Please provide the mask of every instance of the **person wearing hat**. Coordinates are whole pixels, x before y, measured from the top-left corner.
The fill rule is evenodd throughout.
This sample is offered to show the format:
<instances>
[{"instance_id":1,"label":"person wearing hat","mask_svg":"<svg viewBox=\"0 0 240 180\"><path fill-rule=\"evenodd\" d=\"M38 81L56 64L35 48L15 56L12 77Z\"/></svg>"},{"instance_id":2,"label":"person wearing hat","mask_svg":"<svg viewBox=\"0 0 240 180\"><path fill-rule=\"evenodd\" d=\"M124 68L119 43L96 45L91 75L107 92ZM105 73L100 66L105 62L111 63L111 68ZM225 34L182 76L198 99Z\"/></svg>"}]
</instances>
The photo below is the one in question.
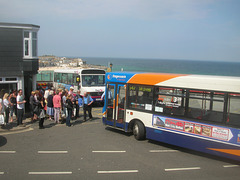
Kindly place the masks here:
<instances>
[{"instance_id":1,"label":"person wearing hat","mask_svg":"<svg viewBox=\"0 0 240 180\"><path fill-rule=\"evenodd\" d=\"M71 85L70 90L68 93L69 95L73 95L74 86L73 88Z\"/></svg>"}]
</instances>

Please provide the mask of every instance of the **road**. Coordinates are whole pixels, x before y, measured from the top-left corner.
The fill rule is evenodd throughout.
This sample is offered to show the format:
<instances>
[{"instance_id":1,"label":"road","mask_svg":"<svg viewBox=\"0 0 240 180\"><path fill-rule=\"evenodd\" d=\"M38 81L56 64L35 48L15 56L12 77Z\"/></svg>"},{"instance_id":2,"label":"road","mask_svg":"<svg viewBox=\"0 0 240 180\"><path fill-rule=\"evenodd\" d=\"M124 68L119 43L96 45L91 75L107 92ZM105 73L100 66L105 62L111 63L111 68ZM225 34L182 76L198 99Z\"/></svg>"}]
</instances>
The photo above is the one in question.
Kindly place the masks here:
<instances>
[{"instance_id":1,"label":"road","mask_svg":"<svg viewBox=\"0 0 240 180\"><path fill-rule=\"evenodd\" d=\"M234 162L219 158L164 144L149 140L141 141L136 141L133 136L120 131L105 127L101 121L101 108L93 108L94 121L82 122L83 117L75 121L73 127L67 127L64 125L55 125L47 119L45 123L46 128L42 130L38 129L38 123L32 124L31 130L10 134L0 135L0 179L42 179L105 179L164 179L170 180L189 179L204 179L229 180L240 179L240 166Z\"/></svg>"}]
</instances>

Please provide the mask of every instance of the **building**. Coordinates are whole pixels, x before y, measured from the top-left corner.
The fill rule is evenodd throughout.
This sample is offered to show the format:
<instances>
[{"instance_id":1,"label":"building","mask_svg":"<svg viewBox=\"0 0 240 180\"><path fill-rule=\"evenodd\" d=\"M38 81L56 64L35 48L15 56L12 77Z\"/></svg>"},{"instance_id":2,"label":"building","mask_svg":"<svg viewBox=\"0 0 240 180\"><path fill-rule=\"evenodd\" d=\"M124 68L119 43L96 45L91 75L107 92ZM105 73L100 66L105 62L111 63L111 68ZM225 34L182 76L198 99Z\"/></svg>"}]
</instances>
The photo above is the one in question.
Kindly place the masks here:
<instances>
[{"instance_id":1,"label":"building","mask_svg":"<svg viewBox=\"0 0 240 180\"><path fill-rule=\"evenodd\" d=\"M22 89L24 93L27 101L32 90L36 90L36 76L38 72L39 67L38 60L38 32L41 26L29 24L2 23L0 21L0 83L0 91L5 92L9 92L14 89L15 90Z\"/></svg>"}]
</instances>

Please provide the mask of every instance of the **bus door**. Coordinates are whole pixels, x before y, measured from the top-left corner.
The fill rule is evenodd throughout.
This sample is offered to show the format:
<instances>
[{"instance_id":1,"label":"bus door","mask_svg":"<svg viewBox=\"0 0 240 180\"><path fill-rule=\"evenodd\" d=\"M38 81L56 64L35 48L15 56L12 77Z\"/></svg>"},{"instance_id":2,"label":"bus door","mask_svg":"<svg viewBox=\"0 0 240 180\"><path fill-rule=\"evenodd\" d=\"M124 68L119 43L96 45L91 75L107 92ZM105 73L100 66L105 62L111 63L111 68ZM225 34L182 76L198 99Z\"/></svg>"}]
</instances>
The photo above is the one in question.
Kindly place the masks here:
<instances>
[{"instance_id":1,"label":"bus door","mask_svg":"<svg viewBox=\"0 0 240 180\"><path fill-rule=\"evenodd\" d=\"M108 124L115 127L124 128L124 115L125 97L125 86L123 85L118 84L118 85L113 84L109 84L108 86L108 90L106 94L105 98L107 98L107 124Z\"/></svg>"},{"instance_id":2,"label":"bus door","mask_svg":"<svg viewBox=\"0 0 240 180\"><path fill-rule=\"evenodd\" d=\"M116 116L115 123L116 127L123 128L124 128L124 123L125 121L124 116L125 118L124 113L125 106L126 90L126 86L121 84L119 84L117 88L117 92L116 107Z\"/></svg>"},{"instance_id":3,"label":"bus door","mask_svg":"<svg viewBox=\"0 0 240 180\"><path fill-rule=\"evenodd\" d=\"M114 126L115 122L114 124L115 114L115 108L116 86L115 84L108 84L107 89L107 91L105 93L105 101L107 104L107 116L106 120L108 125Z\"/></svg>"}]
</instances>

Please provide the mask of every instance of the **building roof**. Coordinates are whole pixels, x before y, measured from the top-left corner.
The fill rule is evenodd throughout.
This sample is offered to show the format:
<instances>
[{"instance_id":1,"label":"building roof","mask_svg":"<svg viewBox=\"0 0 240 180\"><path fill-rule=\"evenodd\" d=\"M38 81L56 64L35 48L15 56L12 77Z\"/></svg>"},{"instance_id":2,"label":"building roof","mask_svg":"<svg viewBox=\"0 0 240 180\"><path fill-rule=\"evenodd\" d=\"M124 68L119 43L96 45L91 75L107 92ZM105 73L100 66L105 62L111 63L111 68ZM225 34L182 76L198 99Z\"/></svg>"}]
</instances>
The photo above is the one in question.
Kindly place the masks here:
<instances>
[{"instance_id":1,"label":"building roof","mask_svg":"<svg viewBox=\"0 0 240 180\"><path fill-rule=\"evenodd\" d=\"M10 23L0 22L0 28L13 28L28 29L33 30L37 30L41 27L39 25L27 24L12 23Z\"/></svg>"}]
</instances>

